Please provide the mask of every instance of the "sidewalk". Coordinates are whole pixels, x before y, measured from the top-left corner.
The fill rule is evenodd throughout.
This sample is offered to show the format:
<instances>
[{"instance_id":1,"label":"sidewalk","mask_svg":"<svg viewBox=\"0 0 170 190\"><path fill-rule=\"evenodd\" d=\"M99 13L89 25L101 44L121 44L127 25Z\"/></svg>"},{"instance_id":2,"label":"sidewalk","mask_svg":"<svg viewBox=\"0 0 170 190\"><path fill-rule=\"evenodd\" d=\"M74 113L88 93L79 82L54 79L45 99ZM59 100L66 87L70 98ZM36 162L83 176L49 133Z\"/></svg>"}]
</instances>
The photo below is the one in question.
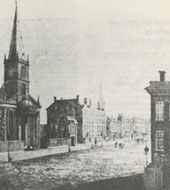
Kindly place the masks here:
<instances>
[{"instance_id":1,"label":"sidewalk","mask_svg":"<svg viewBox=\"0 0 170 190\"><path fill-rule=\"evenodd\" d=\"M67 153L68 151L68 145L63 145L59 146L49 147L46 149L42 149L30 151L20 151L10 152L9 154L12 161L18 161L31 159L40 157L53 155ZM92 148L92 144L90 143L86 143L88 144L77 144L76 146L72 146L70 147L72 152L75 151L87 150ZM115 147L114 146L115 141L102 141L104 142L99 142L97 143L97 147L98 147L105 146L103 147L111 146ZM0 153L0 162L8 162L8 153L6 152L4 153ZM131 146L135 143L126 143L125 148L128 148L128 145L132 145ZM94 148L95 148L94 144L93 147Z\"/></svg>"},{"instance_id":2,"label":"sidewalk","mask_svg":"<svg viewBox=\"0 0 170 190\"><path fill-rule=\"evenodd\" d=\"M68 151L68 145L60 145L62 146L49 147L46 149L42 149L30 151L20 151L10 152L9 154L12 161L18 161L31 159L40 157L53 155L58 154L67 153ZM87 150L91 148L91 145L89 144L77 144L76 146L72 146L71 149L71 151L76 151ZM4 153L0 153L0 162L8 162L8 153L6 152Z\"/></svg>"}]
</instances>

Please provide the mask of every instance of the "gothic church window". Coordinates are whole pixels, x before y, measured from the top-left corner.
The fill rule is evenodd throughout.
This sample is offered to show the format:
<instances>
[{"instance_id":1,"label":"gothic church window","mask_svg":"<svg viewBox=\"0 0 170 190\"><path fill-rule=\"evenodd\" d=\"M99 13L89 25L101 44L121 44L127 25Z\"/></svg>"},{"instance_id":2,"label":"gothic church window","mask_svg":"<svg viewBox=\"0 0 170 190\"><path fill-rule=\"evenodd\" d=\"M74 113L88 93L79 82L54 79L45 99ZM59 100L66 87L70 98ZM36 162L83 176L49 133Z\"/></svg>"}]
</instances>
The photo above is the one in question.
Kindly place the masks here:
<instances>
[{"instance_id":1,"label":"gothic church window","mask_svg":"<svg viewBox=\"0 0 170 190\"><path fill-rule=\"evenodd\" d=\"M163 121L164 119L164 102L162 101L157 101L156 104L156 109L155 107L156 113L156 120L159 121Z\"/></svg>"},{"instance_id":2,"label":"gothic church window","mask_svg":"<svg viewBox=\"0 0 170 190\"><path fill-rule=\"evenodd\" d=\"M22 66L21 69L21 78L25 78L26 76L26 71L25 66Z\"/></svg>"},{"instance_id":3,"label":"gothic church window","mask_svg":"<svg viewBox=\"0 0 170 190\"><path fill-rule=\"evenodd\" d=\"M22 83L24 84L21 84L21 93L22 95L26 95L26 84Z\"/></svg>"},{"instance_id":4,"label":"gothic church window","mask_svg":"<svg viewBox=\"0 0 170 190\"><path fill-rule=\"evenodd\" d=\"M9 113L8 119L9 119L8 123L9 121L8 126L8 135L7 136L8 140L13 140L13 135L14 137L13 131L14 133L13 128L13 113L11 110Z\"/></svg>"}]
</instances>

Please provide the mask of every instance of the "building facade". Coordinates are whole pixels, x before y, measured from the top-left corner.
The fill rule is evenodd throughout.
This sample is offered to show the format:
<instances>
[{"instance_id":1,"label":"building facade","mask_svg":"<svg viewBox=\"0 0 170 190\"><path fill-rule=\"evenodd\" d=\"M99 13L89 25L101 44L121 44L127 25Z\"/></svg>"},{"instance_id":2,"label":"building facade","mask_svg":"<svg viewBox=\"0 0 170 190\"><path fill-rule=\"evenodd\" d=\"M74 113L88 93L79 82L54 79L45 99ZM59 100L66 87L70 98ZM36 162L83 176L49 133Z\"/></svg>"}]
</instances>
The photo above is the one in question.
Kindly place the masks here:
<instances>
[{"instance_id":1,"label":"building facade","mask_svg":"<svg viewBox=\"0 0 170 190\"><path fill-rule=\"evenodd\" d=\"M132 132L133 136L133 138L143 138L147 140L148 136L149 137L150 132L149 128L150 130L150 121L149 119L137 118L132 118L133 132L132 130L133 134Z\"/></svg>"},{"instance_id":2,"label":"building facade","mask_svg":"<svg viewBox=\"0 0 170 190\"><path fill-rule=\"evenodd\" d=\"M106 124L107 131L107 135L110 139L123 138L127 139L128 140L133 140L139 139L148 140L149 130L150 125L150 121L146 119L133 117L131 118L122 117L121 120L118 118L111 117L107 117Z\"/></svg>"},{"instance_id":3,"label":"building facade","mask_svg":"<svg viewBox=\"0 0 170 190\"><path fill-rule=\"evenodd\" d=\"M88 105L87 100L85 97L84 101L84 105L82 107L82 135L83 139L87 142L91 142L100 141L106 136L106 117L104 109L101 106L98 101L98 107L96 108L92 106L91 101L90 99Z\"/></svg>"},{"instance_id":4,"label":"building facade","mask_svg":"<svg viewBox=\"0 0 170 190\"><path fill-rule=\"evenodd\" d=\"M79 103L79 96L78 96L74 99L56 99L58 98L54 97L54 102L46 109L47 111L47 119L48 137L51 138L71 138L72 142L72 144L76 144L78 140L81 141L81 135L82 115L81 105ZM78 138L79 135L79 140Z\"/></svg>"},{"instance_id":5,"label":"building facade","mask_svg":"<svg viewBox=\"0 0 170 190\"><path fill-rule=\"evenodd\" d=\"M132 119L127 118L123 118L121 122L121 137L126 139L130 140L133 133L133 124Z\"/></svg>"},{"instance_id":6,"label":"building facade","mask_svg":"<svg viewBox=\"0 0 170 190\"><path fill-rule=\"evenodd\" d=\"M160 71L160 81L152 81L150 82L150 86L146 88L146 90L151 96L151 137L152 157L152 162L160 164L161 162L164 163L166 161L170 163L170 151L169 153L170 147L170 127L169 129L170 123L170 95L170 83L169 81L165 81L165 73Z\"/></svg>"},{"instance_id":7,"label":"building facade","mask_svg":"<svg viewBox=\"0 0 170 190\"><path fill-rule=\"evenodd\" d=\"M105 114L104 109L100 107L94 108L91 103L91 101L87 102L87 98L84 99L84 103L82 105L79 101L79 96L78 96L74 99L63 99L57 100L55 96L54 98L54 102L47 108L47 118L48 134L49 138L63 137L67 137L67 135L66 134L62 136L61 135L64 130L64 128L69 128L67 121L64 126L61 122L62 118L72 118L72 125L74 120L74 126L72 130L73 131L75 131L75 138L76 138L75 142L83 143L83 142L87 141L94 142L94 139L99 140L106 135L106 125ZM71 134L71 131L69 131L69 134ZM99 107L99 102L98 105Z\"/></svg>"},{"instance_id":8,"label":"building facade","mask_svg":"<svg viewBox=\"0 0 170 190\"><path fill-rule=\"evenodd\" d=\"M107 117L106 124L107 131L107 135L110 139L114 139L113 140L117 138L121 138L122 136L122 125L121 120L120 122L117 118L111 117L112 118Z\"/></svg>"},{"instance_id":9,"label":"building facade","mask_svg":"<svg viewBox=\"0 0 170 190\"><path fill-rule=\"evenodd\" d=\"M16 6L11 39L10 47L8 57L4 56L4 82L0 90L0 104L1 134L0 141L1 147L1 151L7 151L8 148L6 142L11 146L10 150L19 150L24 148L24 146L29 146L39 148L40 144L39 131L39 124L40 120L39 111L41 107L39 101L34 99L30 94L29 89L29 82L30 84L29 75L29 61L28 56L26 57L23 49L18 47L22 47L21 42L21 36L19 36L18 31L17 6Z\"/></svg>"},{"instance_id":10,"label":"building facade","mask_svg":"<svg viewBox=\"0 0 170 190\"><path fill-rule=\"evenodd\" d=\"M161 186L165 186L169 184L169 180L168 176L170 175L170 124L170 81L165 81L165 72L163 71L159 71L160 75L160 81L152 81L150 82L150 86L146 88L146 90L149 94L151 98L151 164L146 168L145 173L145 183L148 188L153 187L160 188Z\"/></svg>"}]
</instances>

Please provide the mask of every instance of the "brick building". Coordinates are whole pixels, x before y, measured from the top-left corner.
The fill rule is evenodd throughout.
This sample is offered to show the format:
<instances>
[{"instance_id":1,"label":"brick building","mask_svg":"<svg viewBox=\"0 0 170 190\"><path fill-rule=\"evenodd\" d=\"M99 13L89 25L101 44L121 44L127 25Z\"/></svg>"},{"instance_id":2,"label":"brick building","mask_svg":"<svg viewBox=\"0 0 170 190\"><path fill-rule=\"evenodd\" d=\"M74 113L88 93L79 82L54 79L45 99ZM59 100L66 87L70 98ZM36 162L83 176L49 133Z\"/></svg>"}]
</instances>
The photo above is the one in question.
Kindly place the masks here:
<instances>
[{"instance_id":1,"label":"brick building","mask_svg":"<svg viewBox=\"0 0 170 190\"><path fill-rule=\"evenodd\" d=\"M13 27L10 46L9 53L8 57L4 56L4 82L0 90L0 117L1 121L0 132L1 136L0 137L0 152L10 150L10 151L14 150L20 150L24 148L24 146L31 146L37 148L40 146L39 131L39 111L41 107L39 101L34 99L29 92L29 62L28 55L27 59L24 52L22 48L22 37L18 31L17 8L17 4L16 6Z\"/></svg>"},{"instance_id":2,"label":"brick building","mask_svg":"<svg viewBox=\"0 0 170 190\"><path fill-rule=\"evenodd\" d=\"M77 141L77 139L80 143L82 140L82 133L81 129L82 123L82 107L79 102L79 96L78 96L74 99L56 99L58 98L54 97L54 102L46 109L47 111L47 119L48 137L51 138L69 138L71 137L75 144Z\"/></svg>"},{"instance_id":3,"label":"brick building","mask_svg":"<svg viewBox=\"0 0 170 190\"><path fill-rule=\"evenodd\" d=\"M165 72L163 71L159 71L160 75L160 81L152 81L150 82L150 86L146 88L146 91L150 94L151 98L151 161L152 161L150 165L146 168L145 175L145 182L146 186L150 188L153 187L159 188L164 185L165 187L169 182L168 176L170 175L170 81L165 81Z\"/></svg>"},{"instance_id":4,"label":"brick building","mask_svg":"<svg viewBox=\"0 0 170 190\"><path fill-rule=\"evenodd\" d=\"M64 129L69 129L67 121L64 126L61 122L65 118L72 118L72 122L77 125L76 130L71 130L75 132L76 140L74 140L80 143L85 142L86 140L90 141L94 141L95 137L97 139L98 137L98 140L106 135L106 127L105 112L101 104L98 101L98 107L93 107L91 103L91 101L87 102L87 98L84 99L84 103L82 105L79 101L79 96L78 96L74 99L62 99L58 100L55 96L54 98L54 102L47 108L47 116L48 136L49 138L53 138L68 137L68 133L69 133L70 135L70 131L67 133L63 133Z\"/></svg>"}]
</instances>

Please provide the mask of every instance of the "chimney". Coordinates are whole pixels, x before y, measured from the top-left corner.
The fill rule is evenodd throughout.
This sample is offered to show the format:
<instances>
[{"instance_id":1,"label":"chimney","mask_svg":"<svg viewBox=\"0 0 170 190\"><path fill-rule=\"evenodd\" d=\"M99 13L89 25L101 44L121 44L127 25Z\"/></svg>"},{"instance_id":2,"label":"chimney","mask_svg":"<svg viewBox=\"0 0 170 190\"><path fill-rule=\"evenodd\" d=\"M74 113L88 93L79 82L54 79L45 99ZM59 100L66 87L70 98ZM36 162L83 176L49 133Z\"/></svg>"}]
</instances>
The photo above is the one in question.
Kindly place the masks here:
<instances>
[{"instance_id":1,"label":"chimney","mask_svg":"<svg viewBox=\"0 0 170 190\"><path fill-rule=\"evenodd\" d=\"M164 82L165 80L165 73L167 72L163 71L159 71L160 75L160 82Z\"/></svg>"},{"instance_id":2,"label":"chimney","mask_svg":"<svg viewBox=\"0 0 170 190\"><path fill-rule=\"evenodd\" d=\"M55 103L57 99L57 98L55 95L54 100Z\"/></svg>"},{"instance_id":3,"label":"chimney","mask_svg":"<svg viewBox=\"0 0 170 190\"><path fill-rule=\"evenodd\" d=\"M84 98L84 104L87 104L87 98Z\"/></svg>"},{"instance_id":4,"label":"chimney","mask_svg":"<svg viewBox=\"0 0 170 190\"><path fill-rule=\"evenodd\" d=\"M77 95L76 98L79 103L79 95Z\"/></svg>"}]
</instances>

